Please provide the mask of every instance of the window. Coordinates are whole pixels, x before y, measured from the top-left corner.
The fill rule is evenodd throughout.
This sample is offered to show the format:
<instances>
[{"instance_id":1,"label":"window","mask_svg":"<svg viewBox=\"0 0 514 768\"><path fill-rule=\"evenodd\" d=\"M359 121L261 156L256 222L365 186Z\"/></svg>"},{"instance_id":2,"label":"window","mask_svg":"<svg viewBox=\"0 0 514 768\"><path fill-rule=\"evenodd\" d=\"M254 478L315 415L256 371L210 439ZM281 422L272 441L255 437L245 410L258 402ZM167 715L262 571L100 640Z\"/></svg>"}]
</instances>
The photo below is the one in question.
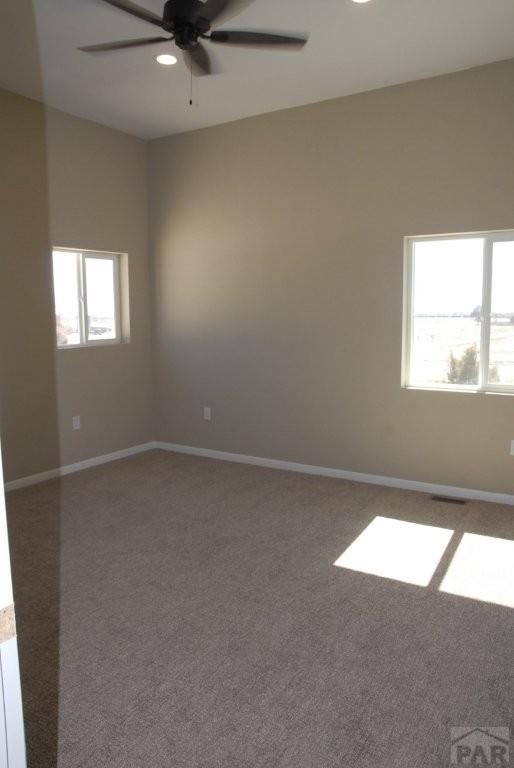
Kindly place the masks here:
<instances>
[{"instance_id":1,"label":"window","mask_svg":"<svg viewBox=\"0 0 514 768\"><path fill-rule=\"evenodd\" d=\"M119 289L120 279L120 255L102 253L84 252L56 249L53 253L53 273L57 342L58 347L70 347L109 344L121 342Z\"/></svg>"},{"instance_id":2,"label":"window","mask_svg":"<svg viewBox=\"0 0 514 768\"><path fill-rule=\"evenodd\" d=\"M404 371L403 382L405 386L425 388L514 392L514 231L464 235L410 238L406 239L406 278L404 340Z\"/></svg>"}]
</instances>

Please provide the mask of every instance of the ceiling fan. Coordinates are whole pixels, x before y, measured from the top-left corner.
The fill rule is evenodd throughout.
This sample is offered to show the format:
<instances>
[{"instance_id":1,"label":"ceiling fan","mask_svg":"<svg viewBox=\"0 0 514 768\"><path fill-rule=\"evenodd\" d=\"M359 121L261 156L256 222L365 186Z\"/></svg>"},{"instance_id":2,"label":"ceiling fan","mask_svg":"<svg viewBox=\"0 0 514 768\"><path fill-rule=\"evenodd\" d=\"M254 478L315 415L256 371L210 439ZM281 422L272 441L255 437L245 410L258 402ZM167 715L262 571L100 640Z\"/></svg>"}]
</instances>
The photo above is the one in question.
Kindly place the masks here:
<instances>
[{"instance_id":1,"label":"ceiling fan","mask_svg":"<svg viewBox=\"0 0 514 768\"><path fill-rule=\"evenodd\" d=\"M103 0L103 1L163 30L169 37L163 36L119 41L82 47L78 49L88 53L96 53L150 45L172 40L182 50L185 61L192 74L199 76L211 74L212 66L208 52L202 41L205 40L211 43L266 49L298 49L304 46L308 39L254 31L243 31L211 30L211 26L218 26L239 13L255 0L166 0L162 17L127 0Z\"/></svg>"}]
</instances>

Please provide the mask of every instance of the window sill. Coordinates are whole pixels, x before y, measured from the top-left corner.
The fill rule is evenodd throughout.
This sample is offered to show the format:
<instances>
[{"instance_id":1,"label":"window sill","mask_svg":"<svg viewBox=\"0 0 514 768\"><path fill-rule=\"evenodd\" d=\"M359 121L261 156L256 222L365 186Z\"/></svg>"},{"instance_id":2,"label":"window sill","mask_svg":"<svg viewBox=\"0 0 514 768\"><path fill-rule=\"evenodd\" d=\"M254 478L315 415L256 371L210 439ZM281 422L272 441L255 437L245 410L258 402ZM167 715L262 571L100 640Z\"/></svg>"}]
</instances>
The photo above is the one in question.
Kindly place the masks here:
<instances>
[{"instance_id":1,"label":"window sill","mask_svg":"<svg viewBox=\"0 0 514 768\"><path fill-rule=\"evenodd\" d=\"M465 394L484 395L501 395L514 396L514 387L497 388L489 387L485 388L467 387L424 386L420 385L402 385L402 389L412 391L429 392Z\"/></svg>"},{"instance_id":2,"label":"window sill","mask_svg":"<svg viewBox=\"0 0 514 768\"><path fill-rule=\"evenodd\" d=\"M56 347L57 351L75 350L82 349L96 349L104 347L119 347L124 346L131 342L128 340L112 340L107 341L101 341L85 344L65 345Z\"/></svg>"}]
</instances>

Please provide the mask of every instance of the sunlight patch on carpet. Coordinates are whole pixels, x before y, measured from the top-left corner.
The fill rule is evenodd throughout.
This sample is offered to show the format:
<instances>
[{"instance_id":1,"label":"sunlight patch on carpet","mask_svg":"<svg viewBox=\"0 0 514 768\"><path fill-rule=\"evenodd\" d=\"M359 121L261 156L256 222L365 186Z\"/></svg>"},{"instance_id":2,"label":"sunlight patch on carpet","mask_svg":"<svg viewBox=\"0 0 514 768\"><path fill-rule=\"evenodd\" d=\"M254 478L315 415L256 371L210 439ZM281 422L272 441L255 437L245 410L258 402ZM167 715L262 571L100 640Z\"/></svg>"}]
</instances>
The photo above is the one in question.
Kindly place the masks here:
<instances>
[{"instance_id":1,"label":"sunlight patch on carpet","mask_svg":"<svg viewBox=\"0 0 514 768\"><path fill-rule=\"evenodd\" d=\"M440 586L441 591L456 595L514 608L514 541L506 539L475 534L465 533Z\"/></svg>"},{"instance_id":2,"label":"sunlight patch on carpet","mask_svg":"<svg viewBox=\"0 0 514 768\"><path fill-rule=\"evenodd\" d=\"M453 534L454 530L377 516L359 536L335 562L335 566L404 582L420 586L428 586Z\"/></svg>"}]
</instances>

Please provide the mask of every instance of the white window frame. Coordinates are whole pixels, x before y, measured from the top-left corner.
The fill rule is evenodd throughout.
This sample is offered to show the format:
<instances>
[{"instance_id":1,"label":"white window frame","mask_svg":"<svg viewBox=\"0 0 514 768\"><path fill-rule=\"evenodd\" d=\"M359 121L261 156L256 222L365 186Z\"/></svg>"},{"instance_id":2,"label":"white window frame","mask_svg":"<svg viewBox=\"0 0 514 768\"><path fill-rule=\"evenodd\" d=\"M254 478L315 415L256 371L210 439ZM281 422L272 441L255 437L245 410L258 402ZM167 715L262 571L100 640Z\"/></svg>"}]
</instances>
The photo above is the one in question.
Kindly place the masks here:
<instances>
[{"instance_id":1,"label":"white window frame","mask_svg":"<svg viewBox=\"0 0 514 768\"><path fill-rule=\"evenodd\" d=\"M496 242L514 241L514 230L499 230L468 233L410 236L404 238L404 296L403 329L402 386L409 389L456 392L514 394L514 384L488 383L490 348L491 293L492 288L493 248ZM432 385L410 384L412 350L413 344L412 334L414 275L414 245L419 242L447 240L463 240L466 239L484 239L481 320L481 332L479 366L479 385L449 384L440 383Z\"/></svg>"},{"instance_id":2,"label":"white window frame","mask_svg":"<svg viewBox=\"0 0 514 768\"><path fill-rule=\"evenodd\" d=\"M76 344L59 345L56 337L57 349L61 350L100 346L110 346L122 343L121 319L120 274L121 268L120 264L122 255L118 253L96 251L58 247L52 248L52 259L54 252L64 252L75 256L77 273L79 317L79 328L80 342ZM87 299L87 287L86 258L102 259L112 262L113 266L114 310L115 334L114 338L88 340L89 330ZM55 300L54 302L54 316L55 314Z\"/></svg>"}]
</instances>

